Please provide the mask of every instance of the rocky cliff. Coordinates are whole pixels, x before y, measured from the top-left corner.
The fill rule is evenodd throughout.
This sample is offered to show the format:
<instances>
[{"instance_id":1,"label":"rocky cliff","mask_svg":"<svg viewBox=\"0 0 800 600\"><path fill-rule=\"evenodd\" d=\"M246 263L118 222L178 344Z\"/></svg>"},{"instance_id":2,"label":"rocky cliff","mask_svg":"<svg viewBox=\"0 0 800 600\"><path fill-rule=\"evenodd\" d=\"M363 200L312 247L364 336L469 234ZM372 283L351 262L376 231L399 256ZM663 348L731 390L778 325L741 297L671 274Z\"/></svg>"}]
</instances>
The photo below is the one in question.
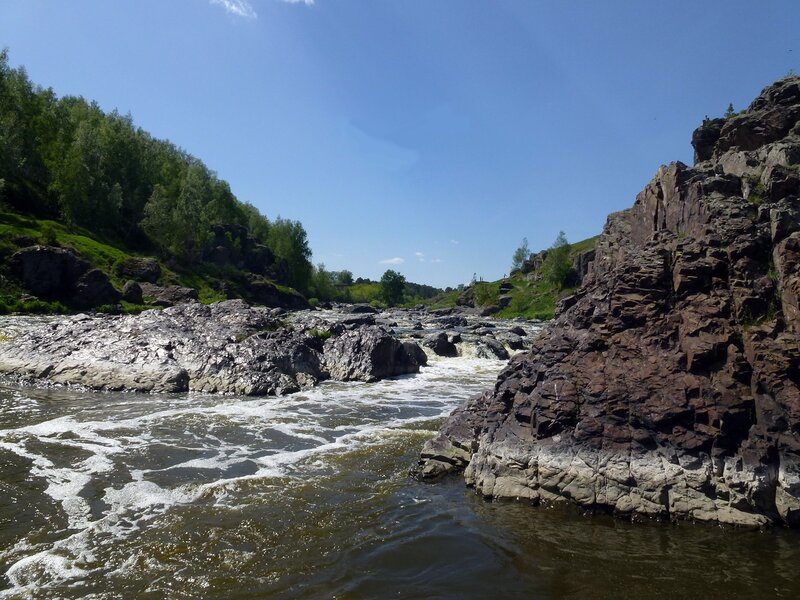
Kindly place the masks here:
<instances>
[{"instance_id":1,"label":"rocky cliff","mask_svg":"<svg viewBox=\"0 0 800 600\"><path fill-rule=\"evenodd\" d=\"M800 525L800 185L800 77L788 77L766 88L747 110L727 119L708 120L694 133L695 166L676 163L660 168L629 210L611 215L597 244L596 255L577 294L561 301L555 319L526 353L514 356L492 390L470 400L453 414L423 452L421 474L431 477L464 467L466 482L486 497L552 501L564 500L625 515L721 522L755 526L778 524Z\"/></svg>"}]
</instances>

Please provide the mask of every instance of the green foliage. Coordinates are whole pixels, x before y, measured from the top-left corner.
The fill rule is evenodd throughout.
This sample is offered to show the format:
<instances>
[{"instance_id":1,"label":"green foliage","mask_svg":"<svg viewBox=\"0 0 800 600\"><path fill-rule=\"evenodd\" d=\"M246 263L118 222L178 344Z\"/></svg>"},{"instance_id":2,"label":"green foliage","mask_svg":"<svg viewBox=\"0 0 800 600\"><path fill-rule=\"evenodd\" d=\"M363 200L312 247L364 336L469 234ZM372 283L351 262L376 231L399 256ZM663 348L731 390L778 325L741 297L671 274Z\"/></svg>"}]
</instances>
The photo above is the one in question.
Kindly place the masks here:
<instances>
[{"instance_id":1,"label":"green foliage","mask_svg":"<svg viewBox=\"0 0 800 600\"><path fill-rule=\"evenodd\" d=\"M735 111L732 103L729 103L729 104L724 114L724 118L730 118L734 116L735 116L736 112Z\"/></svg>"},{"instance_id":2,"label":"green foliage","mask_svg":"<svg viewBox=\"0 0 800 600\"><path fill-rule=\"evenodd\" d=\"M530 252L527 238L524 237L520 245L513 254L512 259L511 271L516 270L521 268L530 256Z\"/></svg>"},{"instance_id":3,"label":"green foliage","mask_svg":"<svg viewBox=\"0 0 800 600\"><path fill-rule=\"evenodd\" d=\"M315 329L311 329L306 333L311 337L320 339L325 340L332 336L332 332L328 330Z\"/></svg>"},{"instance_id":4,"label":"green foliage","mask_svg":"<svg viewBox=\"0 0 800 600\"><path fill-rule=\"evenodd\" d=\"M41 229L40 240L43 245L50 246L54 246L58 245L57 236L54 226L50 223L45 223Z\"/></svg>"},{"instance_id":5,"label":"green foliage","mask_svg":"<svg viewBox=\"0 0 800 600\"><path fill-rule=\"evenodd\" d=\"M567 282L572 269L572 262L570 258L570 246L563 231L560 231L556 239L553 244L548 250L542 269L543 277L551 284L562 289Z\"/></svg>"},{"instance_id":6,"label":"green foliage","mask_svg":"<svg viewBox=\"0 0 800 600\"><path fill-rule=\"evenodd\" d=\"M202 260L211 236L211 225L231 225L244 228L258 243L267 244L277 261L271 273L282 282L307 293L313 268L305 232L299 222L279 219L272 223L252 205L238 202L227 183L218 179L202 162L167 141L157 140L134 125L131 116L104 112L97 104L78 97L57 97L51 90L32 85L24 68L10 68L6 50L0 51L0 176L3 199L10 209L48 219L58 217L67 230L137 253L152 254L155 249L163 259L190 270ZM232 241L230 249L237 259L243 248Z\"/></svg>"},{"instance_id":7,"label":"green foliage","mask_svg":"<svg viewBox=\"0 0 800 600\"><path fill-rule=\"evenodd\" d=\"M388 306L395 306L403 302L404 290L406 281L404 276L396 271L389 269L382 276L380 282L381 298Z\"/></svg>"}]
</instances>

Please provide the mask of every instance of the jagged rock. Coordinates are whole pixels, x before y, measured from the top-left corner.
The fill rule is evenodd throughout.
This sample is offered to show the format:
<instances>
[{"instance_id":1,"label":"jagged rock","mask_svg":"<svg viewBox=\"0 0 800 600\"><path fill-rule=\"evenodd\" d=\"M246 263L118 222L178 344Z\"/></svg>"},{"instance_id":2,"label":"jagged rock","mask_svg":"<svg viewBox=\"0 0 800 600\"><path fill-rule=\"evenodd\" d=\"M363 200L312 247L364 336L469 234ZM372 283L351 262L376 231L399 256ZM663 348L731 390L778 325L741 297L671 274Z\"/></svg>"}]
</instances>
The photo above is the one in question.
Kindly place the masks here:
<instances>
[{"instance_id":1,"label":"jagged rock","mask_svg":"<svg viewBox=\"0 0 800 600\"><path fill-rule=\"evenodd\" d=\"M231 300L210 305L195 303L183 304L161 310L149 310L135 316L115 317L105 315L69 317L14 338L14 343L0 344L0 371L32 378L44 378L57 383L80 384L99 389L171 392L191 390L256 395L290 393L328 378L372 381L400 374L415 373L428 361L425 353L413 342L401 342L380 328L368 327L344 333L333 324L326 335L320 323L313 331L287 328L273 317L268 309L250 307L241 300ZM323 342L325 335L335 336Z\"/></svg>"},{"instance_id":2,"label":"jagged rock","mask_svg":"<svg viewBox=\"0 0 800 600\"><path fill-rule=\"evenodd\" d=\"M450 315L433 318L432 322L444 328L451 329L462 327L466 327L468 323L466 318L464 316L456 315Z\"/></svg>"},{"instance_id":3,"label":"jagged rock","mask_svg":"<svg viewBox=\"0 0 800 600\"><path fill-rule=\"evenodd\" d=\"M505 360L509 358L508 352L502 344L492 337L487 335L482 337L476 348L476 356L480 358L495 359Z\"/></svg>"},{"instance_id":4,"label":"jagged rock","mask_svg":"<svg viewBox=\"0 0 800 600\"><path fill-rule=\"evenodd\" d=\"M196 289L178 286L171 286L163 287L142 281L140 285L145 302L154 306L169 307L180 304L196 302L198 299L198 293Z\"/></svg>"},{"instance_id":5,"label":"jagged rock","mask_svg":"<svg viewBox=\"0 0 800 600\"><path fill-rule=\"evenodd\" d=\"M789 77L767 88L744 113L723 121L707 122L693 135L697 163L693 169L678 162L662 168L639 195L631 209L610 215L580 290L559 302L556 317L544 334L535 337L531 350L513 357L490 393L456 410L423 453L422 475L433 476L465 466L465 481L486 497L544 501L567 500L586 507L601 507L619 514L761 526L770 523L800 524L800 187L797 176L800 138L800 77Z\"/></svg>"},{"instance_id":6,"label":"jagged rock","mask_svg":"<svg viewBox=\"0 0 800 600\"><path fill-rule=\"evenodd\" d=\"M25 287L35 295L47 298L64 298L70 296L79 277L89 269L89 264L76 256L72 251L60 248L36 245L18 251L12 255L10 263L12 272L22 283Z\"/></svg>"},{"instance_id":7,"label":"jagged rock","mask_svg":"<svg viewBox=\"0 0 800 600\"><path fill-rule=\"evenodd\" d=\"M380 327L366 326L354 330L345 332L341 336L329 338L324 344L324 364L332 379L344 381L356 380L375 381L387 377L418 372L420 365L417 352L409 353L409 346L403 344Z\"/></svg>"},{"instance_id":8,"label":"jagged rock","mask_svg":"<svg viewBox=\"0 0 800 600\"><path fill-rule=\"evenodd\" d=\"M450 341L449 341L445 332L439 332L425 336L423 340L423 345L432 349L435 354L439 356L450 357L458 356L458 351L455 345Z\"/></svg>"},{"instance_id":9,"label":"jagged rock","mask_svg":"<svg viewBox=\"0 0 800 600\"><path fill-rule=\"evenodd\" d=\"M117 266L117 274L121 277L140 282L155 284L161 274L161 268L159 263L155 258L147 257L130 257L120 262Z\"/></svg>"},{"instance_id":10,"label":"jagged rock","mask_svg":"<svg viewBox=\"0 0 800 600\"><path fill-rule=\"evenodd\" d=\"M141 286L135 281L130 280L125 283L122 291L121 300L135 304L144 304L143 293Z\"/></svg>"},{"instance_id":11,"label":"jagged rock","mask_svg":"<svg viewBox=\"0 0 800 600\"><path fill-rule=\"evenodd\" d=\"M119 301L121 297L121 293L113 287L109 279L108 275L99 269L91 269L79 277L75 284L75 288L72 297L72 304L79 308L88 308L102 305L113 304Z\"/></svg>"}]
</instances>

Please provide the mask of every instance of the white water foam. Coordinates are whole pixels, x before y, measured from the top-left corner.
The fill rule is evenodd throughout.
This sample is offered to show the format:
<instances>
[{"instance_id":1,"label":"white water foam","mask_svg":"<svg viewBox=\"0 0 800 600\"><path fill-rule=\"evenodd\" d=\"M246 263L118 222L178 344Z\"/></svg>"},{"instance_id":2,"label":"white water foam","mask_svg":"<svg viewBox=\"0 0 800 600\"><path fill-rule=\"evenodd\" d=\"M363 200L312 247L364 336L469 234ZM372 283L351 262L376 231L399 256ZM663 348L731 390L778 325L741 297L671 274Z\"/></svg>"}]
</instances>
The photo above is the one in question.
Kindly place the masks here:
<instances>
[{"instance_id":1,"label":"white water foam","mask_svg":"<svg viewBox=\"0 0 800 600\"><path fill-rule=\"evenodd\" d=\"M283 477L304 479L327 467L326 457L380 443L387 437L447 415L468 394L486 386L504 363L471 358L434 359L420 374L370 384L328 382L297 395L251 399L195 394L154 402L153 396L134 394L112 396L89 392L98 403L108 402L107 419L81 420L81 411L22 427L0 430L0 447L32 461L30 475L47 483L44 493L60 506L68 521L63 538L44 548L18 544L0 553L0 560L12 563L6 576L15 588L0 593L0 598L26 590L83 579L100 568L93 557L98 545L129 537L172 508L201 501L221 506L242 504L242 499L231 495L242 483ZM89 454L72 465L63 465L58 456L61 449ZM255 472L240 474L234 469L247 461ZM85 496L93 496L102 498L102 505L91 506ZM191 481L169 478L189 470ZM121 411L119 402L131 404ZM102 485L110 476L115 483ZM153 448L164 450L165 459ZM93 409L92 416L103 416Z\"/></svg>"}]
</instances>

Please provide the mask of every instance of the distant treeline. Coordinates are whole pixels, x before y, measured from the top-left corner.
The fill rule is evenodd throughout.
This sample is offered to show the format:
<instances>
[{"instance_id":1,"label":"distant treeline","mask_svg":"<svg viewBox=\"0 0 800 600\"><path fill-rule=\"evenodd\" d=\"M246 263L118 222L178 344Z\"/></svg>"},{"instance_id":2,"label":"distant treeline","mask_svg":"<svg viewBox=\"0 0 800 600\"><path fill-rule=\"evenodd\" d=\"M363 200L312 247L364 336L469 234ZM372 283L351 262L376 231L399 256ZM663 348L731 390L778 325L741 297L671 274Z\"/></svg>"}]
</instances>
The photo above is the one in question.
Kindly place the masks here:
<instances>
[{"instance_id":1,"label":"distant treeline","mask_svg":"<svg viewBox=\"0 0 800 600\"><path fill-rule=\"evenodd\" d=\"M66 224L81 227L104 239L117 242L132 250L157 253L163 258L188 267L204 259L204 254L214 239L213 225L231 225L245 228L253 242L266 245L282 268L284 282L304 293L310 293L314 272L305 230L299 222L278 218L269 220L250 204L238 201L225 181L220 180L201 161L168 141L159 140L134 125L130 116L103 112L96 103L72 96L58 98L53 91L32 84L23 67L9 68L7 50L0 51L0 202L11 209L41 217L57 219Z\"/></svg>"}]
</instances>

